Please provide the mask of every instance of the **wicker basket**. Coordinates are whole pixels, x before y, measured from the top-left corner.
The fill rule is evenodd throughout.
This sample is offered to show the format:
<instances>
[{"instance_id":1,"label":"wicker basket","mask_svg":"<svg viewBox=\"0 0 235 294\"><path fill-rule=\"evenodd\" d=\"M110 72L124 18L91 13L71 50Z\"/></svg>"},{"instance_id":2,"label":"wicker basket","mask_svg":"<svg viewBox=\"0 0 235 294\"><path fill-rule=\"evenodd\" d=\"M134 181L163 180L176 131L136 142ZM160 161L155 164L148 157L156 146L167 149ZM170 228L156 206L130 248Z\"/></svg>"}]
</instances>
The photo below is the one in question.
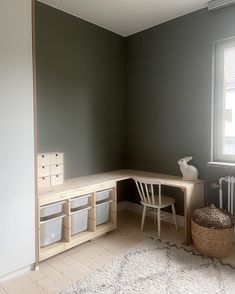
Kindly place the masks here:
<instances>
[{"instance_id":1,"label":"wicker basket","mask_svg":"<svg viewBox=\"0 0 235 294\"><path fill-rule=\"evenodd\" d=\"M211 207L201 208L203 209L198 209L193 212L191 223L192 233L192 237L194 245L197 251L206 256L222 258L228 255L232 245L233 236L234 228L234 219L231 214L216 208L213 204Z\"/></svg>"}]
</instances>

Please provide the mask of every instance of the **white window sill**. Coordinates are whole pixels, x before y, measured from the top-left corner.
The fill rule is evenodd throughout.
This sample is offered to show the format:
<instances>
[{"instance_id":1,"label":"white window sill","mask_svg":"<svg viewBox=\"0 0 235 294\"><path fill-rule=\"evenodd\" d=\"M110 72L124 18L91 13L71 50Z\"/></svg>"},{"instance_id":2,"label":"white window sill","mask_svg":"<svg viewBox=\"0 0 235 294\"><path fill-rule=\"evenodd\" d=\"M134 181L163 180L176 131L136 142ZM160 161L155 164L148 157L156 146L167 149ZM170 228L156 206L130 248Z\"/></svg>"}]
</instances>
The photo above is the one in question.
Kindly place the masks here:
<instances>
[{"instance_id":1,"label":"white window sill","mask_svg":"<svg viewBox=\"0 0 235 294\"><path fill-rule=\"evenodd\" d=\"M217 162L207 162L207 166L216 167L226 168L227 167L231 168L235 168L235 163L218 162Z\"/></svg>"}]
</instances>

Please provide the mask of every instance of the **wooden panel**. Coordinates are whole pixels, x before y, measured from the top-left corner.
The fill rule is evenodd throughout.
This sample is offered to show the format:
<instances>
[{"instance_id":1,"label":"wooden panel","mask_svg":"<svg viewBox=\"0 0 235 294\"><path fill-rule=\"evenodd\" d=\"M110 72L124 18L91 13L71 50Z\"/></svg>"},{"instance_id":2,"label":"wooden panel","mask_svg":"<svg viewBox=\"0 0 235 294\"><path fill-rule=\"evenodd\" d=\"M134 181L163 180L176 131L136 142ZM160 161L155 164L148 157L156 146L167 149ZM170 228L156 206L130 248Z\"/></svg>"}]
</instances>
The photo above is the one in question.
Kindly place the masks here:
<instances>
[{"instance_id":1,"label":"wooden panel","mask_svg":"<svg viewBox=\"0 0 235 294\"><path fill-rule=\"evenodd\" d=\"M91 208L88 213L88 226L89 230L94 232L96 229L96 212L95 201L95 197L94 192L90 198L89 196L89 206L91 206Z\"/></svg>"},{"instance_id":2,"label":"wooden panel","mask_svg":"<svg viewBox=\"0 0 235 294\"><path fill-rule=\"evenodd\" d=\"M186 228L185 237L185 244L188 245L192 243L191 230L191 218L193 210L204 207L205 206L204 197L204 185L203 183L199 183L195 185L194 185L193 189L186 189L185 193L185 230Z\"/></svg>"},{"instance_id":3,"label":"wooden panel","mask_svg":"<svg viewBox=\"0 0 235 294\"><path fill-rule=\"evenodd\" d=\"M58 242L57 242L48 246L44 247L40 249L39 257L39 261L41 261L45 259L55 255L62 252L67 249L67 246L68 242L62 241Z\"/></svg>"},{"instance_id":4,"label":"wooden panel","mask_svg":"<svg viewBox=\"0 0 235 294\"><path fill-rule=\"evenodd\" d=\"M62 200L69 199L74 197L81 196L92 193L98 191L115 187L116 183L117 182L109 182L107 183L103 183L95 185L91 185L86 187L77 187L72 190L68 191L63 191L63 190L59 193L51 194L46 196L40 195L39 198L40 205L43 205L48 204ZM55 185L55 187L52 187L48 190L54 191L56 187ZM66 183L63 185L59 186L59 189L65 185ZM41 191L43 190L42 188Z\"/></svg>"},{"instance_id":5,"label":"wooden panel","mask_svg":"<svg viewBox=\"0 0 235 294\"><path fill-rule=\"evenodd\" d=\"M64 200L70 199L69 195L65 194L60 194L62 195L56 195L55 197L51 196L53 197L39 198L39 204L40 206L50 204L56 202L58 202Z\"/></svg>"},{"instance_id":6,"label":"wooden panel","mask_svg":"<svg viewBox=\"0 0 235 294\"><path fill-rule=\"evenodd\" d=\"M116 186L111 192L110 199L114 201L111 202L110 209L110 221L114 223L115 224L117 224L117 199Z\"/></svg>"},{"instance_id":7,"label":"wooden panel","mask_svg":"<svg viewBox=\"0 0 235 294\"><path fill-rule=\"evenodd\" d=\"M63 240L69 242L71 239L71 225L70 208L70 202L68 199L63 206L63 214L67 215L66 216L63 220Z\"/></svg>"}]
</instances>

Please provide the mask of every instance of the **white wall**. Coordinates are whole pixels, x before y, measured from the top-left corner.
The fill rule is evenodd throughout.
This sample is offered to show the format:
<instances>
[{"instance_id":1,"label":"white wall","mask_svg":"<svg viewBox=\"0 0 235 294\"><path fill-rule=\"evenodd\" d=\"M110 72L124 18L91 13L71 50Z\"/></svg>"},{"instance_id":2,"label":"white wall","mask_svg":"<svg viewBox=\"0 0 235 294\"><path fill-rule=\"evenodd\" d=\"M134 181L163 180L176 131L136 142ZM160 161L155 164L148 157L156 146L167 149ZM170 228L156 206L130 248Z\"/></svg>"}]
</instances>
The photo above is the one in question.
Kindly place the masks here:
<instances>
[{"instance_id":1,"label":"white wall","mask_svg":"<svg viewBox=\"0 0 235 294\"><path fill-rule=\"evenodd\" d=\"M33 111L32 66L31 10L31 0L0 0L0 277L34 263L35 257L35 212L34 189L34 160L33 149L34 145L33 132Z\"/></svg>"}]
</instances>

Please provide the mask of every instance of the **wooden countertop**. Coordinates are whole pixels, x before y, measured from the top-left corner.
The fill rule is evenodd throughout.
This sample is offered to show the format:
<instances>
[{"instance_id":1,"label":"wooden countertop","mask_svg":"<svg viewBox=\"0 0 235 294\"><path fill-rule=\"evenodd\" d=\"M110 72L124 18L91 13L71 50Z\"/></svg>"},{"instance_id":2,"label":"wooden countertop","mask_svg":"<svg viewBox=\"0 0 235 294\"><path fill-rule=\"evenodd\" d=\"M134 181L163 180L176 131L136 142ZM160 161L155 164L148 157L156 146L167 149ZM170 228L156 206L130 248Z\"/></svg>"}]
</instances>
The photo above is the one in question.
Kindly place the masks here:
<instances>
[{"instance_id":1,"label":"wooden countertop","mask_svg":"<svg viewBox=\"0 0 235 294\"><path fill-rule=\"evenodd\" d=\"M63 193L67 193L75 191L89 187L94 186L101 184L105 184L115 182L132 178L136 176L145 177L152 179L158 179L162 181L166 185L186 189L190 189L195 185L203 182L202 180L194 181L185 181L180 177L164 174L149 172L145 171L135 170L121 169L123 170L117 170L91 175L70 179L64 181L64 184L47 188L43 188L38 190L38 196L40 199L46 197L55 196Z\"/></svg>"}]
</instances>

